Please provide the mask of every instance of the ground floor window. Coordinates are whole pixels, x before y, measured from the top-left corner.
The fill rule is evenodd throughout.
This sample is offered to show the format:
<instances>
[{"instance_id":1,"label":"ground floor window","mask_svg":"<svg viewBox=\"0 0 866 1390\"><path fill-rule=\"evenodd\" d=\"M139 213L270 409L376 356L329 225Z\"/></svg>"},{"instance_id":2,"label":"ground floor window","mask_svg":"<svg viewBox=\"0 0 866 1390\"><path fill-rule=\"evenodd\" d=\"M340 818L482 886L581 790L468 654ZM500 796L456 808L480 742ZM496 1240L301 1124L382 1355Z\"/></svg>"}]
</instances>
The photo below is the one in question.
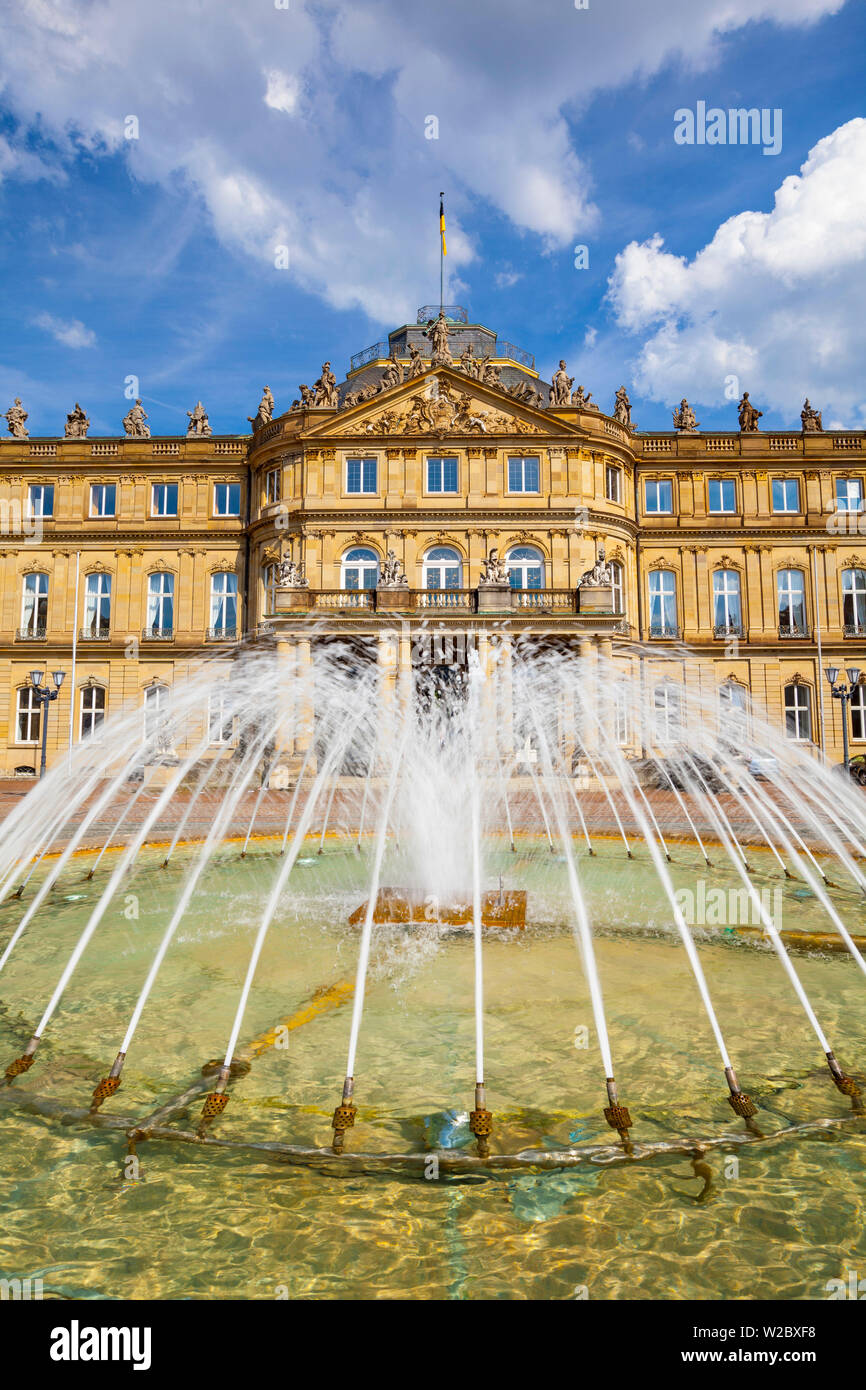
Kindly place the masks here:
<instances>
[{"instance_id":1,"label":"ground floor window","mask_svg":"<svg viewBox=\"0 0 866 1390\"><path fill-rule=\"evenodd\" d=\"M654 695L654 742L661 745L679 742L681 735L682 704L680 690L675 685L666 684L655 688Z\"/></svg>"},{"instance_id":2,"label":"ground floor window","mask_svg":"<svg viewBox=\"0 0 866 1390\"><path fill-rule=\"evenodd\" d=\"M789 738L800 741L809 741L811 737L811 705L809 688L801 684L792 684L785 687L784 698L786 733Z\"/></svg>"},{"instance_id":3,"label":"ground floor window","mask_svg":"<svg viewBox=\"0 0 866 1390\"><path fill-rule=\"evenodd\" d=\"M80 736L83 739L95 734L104 721L105 715L105 701L106 693L104 688L97 686L91 686L83 689L81 695Z\"/></svg>"},{"instance_id":4,"label":"ground floor window","mask_svg":"<svg viewBox=\"0 0 866 1390\"><path fill-rule=\"evenodd\" d=\"M851 730L852 738L856 740L866 740L866 685L858 684L852 697L850 706L851 718Z\"/></svg>"},{"instance_id":5,"label":"ground floor window","mask_svg":"<svg viewBox=\"0 0 866 1390\"><path fill-rule=\"evenodd\" d=\"M17 698L17 738L20 743L37 743L40 737L41 715L41 704L33 687L29 685L18 689Z\"/></svg>"},{"instance_id":6,"label":"ground floor window","mask_svg":"<svg viewBox=\"0 0 866 1390\"><path fill-rule=\"evenodd\" d=\"M234 730L234 715L231 708L228 688L211 691L209 696L208 717L210 742L216 744L225 744L231 742Z\"/></svg>"}]
</instances>

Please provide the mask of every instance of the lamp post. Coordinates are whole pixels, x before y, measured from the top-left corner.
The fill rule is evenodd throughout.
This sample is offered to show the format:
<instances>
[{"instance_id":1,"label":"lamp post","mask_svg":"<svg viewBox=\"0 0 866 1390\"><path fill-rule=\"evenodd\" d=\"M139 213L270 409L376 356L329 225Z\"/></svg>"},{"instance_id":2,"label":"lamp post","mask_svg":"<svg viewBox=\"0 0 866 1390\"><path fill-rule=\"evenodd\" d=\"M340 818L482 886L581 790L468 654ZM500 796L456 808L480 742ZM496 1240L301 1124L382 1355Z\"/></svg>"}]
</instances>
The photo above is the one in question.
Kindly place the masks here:
<instances>
[{"instance_id":1,"label":"lamp post","mask_svg":"<svg viewBox=\"0 0 866 1390\"><path fill-rule=\"evenodd\" d=\"M47 717L50 703L58 698L61 685L65 677L65 671L54 671L51 675L56 689L52 690L43 685L43 672L34 669L30 673L31 684L41 705L41 753L40 778L44 776L46 769L47 739Z\"/></svg>"},{"instance_id":2,"label":"lamp post","mask_svg":"<svg viewBox=\"0 0 866 1390\"><path fill-rule=\"evenodd\" d=\"M855 667L847 668L846 672L848 684L843 681L837 685L837 680L839 673L839 668L829 667L824 669L826 678L831 688L832 697L840 699L842 707L843 751L845 772L849 772L848 704L854 696L860 677L860 669Z\"/></svg>"}]
</instances>

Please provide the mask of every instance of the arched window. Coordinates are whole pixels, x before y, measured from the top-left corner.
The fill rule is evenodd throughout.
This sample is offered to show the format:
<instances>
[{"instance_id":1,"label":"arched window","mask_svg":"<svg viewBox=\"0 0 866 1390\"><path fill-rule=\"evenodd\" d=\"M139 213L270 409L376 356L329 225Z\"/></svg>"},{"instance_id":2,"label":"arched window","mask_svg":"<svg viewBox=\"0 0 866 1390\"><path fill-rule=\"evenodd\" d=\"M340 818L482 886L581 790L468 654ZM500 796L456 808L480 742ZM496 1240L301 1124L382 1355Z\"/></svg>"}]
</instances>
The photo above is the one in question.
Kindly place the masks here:
<instances>
[{"instance_id":1,"label":"arched window","mask_svg":"<svg viewBox=\"0 0 866 1390\"><path fill-rule=\"evenodd\" d=\"M341 588L347 590L372 590L377 587L379 575L379 558L373 549L365 547L355 547L344 555L341 568Z\"/></svg>"},{"instance_id":2,"label":"arched window","mask_svg":"<svg viewBox=\"0 0 866 1390\"><path fill-rule=\"evenodd\" d=\"M211 635L216 637L233 638L237 633L237 609L238 575L233 571L218 571L212 575L211 592L211 600L210 629Z\"/></svg>"},{"instance_id":3,"label":"arched window","mask_svg":"<svg viewBox=\"0 0 866 1390\"><path fill-rule=\"evenodd\" d=\"M624 604L623 565L613 560L610 565L612 577L612 606L614 614L624 614Z\"/></svg>"},{"instance_id":4,"label":"arched window","mask_svg":"<svg viewBox=\"0 0 866 1390\"><path fill-rule=\"evenodd\" d=\"M714 629L717 636L742 635L742 613L740 591L740 576L736 570L723 569L713 572Z\"/></svg>"},{"instance_id":5,"label":"arched window","mask_svg":"<svg viewBox=\"0 0 866 1390\"><path fill-rule=\"evenodd\" d=\"M842 570L843 601L843 619L845 634L855 636L866 634L866 569L855 568Z\"/></svg>"},{"instance_id":6,"label":"arched window","mask_svg":"<svg viewBox=\"0 0 866 1390\"><path fill-rule=\"evenodd\" d=\"M81 692L80 729L80 738L84 739L93 736L103 724L105 716L106 693L104 688L96 685L84 686Z\"/></svg>"},{"instance_id":7,"label":"arched window","mask_svg":"<svg viewBox=\"0 0 866 1390\"><path fill-rule=\"evenodd\" d=\"M811 704L809 687L799 683L791 683L784 688L784 700L786 731L787 737L798 741L809 741L811 737Z\"/></svg>"},{"instance_id":8,"label":"arched window","mask_svg":"<svg viewBox=\"0 0 866 1390\"><path fill-rule=\"evenodd\" d=\"M87 574L85 582L85 604L83 636L94 638L108 638L110 629L111 597L111 575L98 572Z\"/></svg>"},{"instance_id":9,"label":"arched window","mask_svg":"<svg viewBox=\"0 0 866 1390\"><path fill-rule=\"evenodd\" d=\"M47 628L47 620L49 577L47 573L38 572L25 575L23 582L21 622L21 637L45 637Z\"/></svg>"},{"instance_id":10,"label":"arched window","mask_svg":"<svg viewBox=\"0 0 866 1390\"><path fill-rule=\"evenodd\" d=\"M439 546L430 550L425 557L423 569L423 583L425 589L460 589L462 585L462 562L459 554L453 547Z\"/></svg>"},{"instance_id":11,"label":"arched window","mask_svg":"<svg viewBox=\"0 0 866 1390\"><path fill-rule=\"evenodd\" d=\"M669 683L655 687L654 696L653 742L660 746L680 742L682 730L682 708L681 693L678 687Z\"/></svg>"},{"instance_id":12,"label":"arched window","mask_svg":"<svg viewBox=\"0 0 866 1390\"><path fill-rule=\"evenodd\" d=\"M649 620L651 637L666 637L677 638L677 608L675 578L674 572L662 570L651 570L649 574Z\"/></svg>"},{"instance_id":13,"label":"arched window","mask_svg":"<svg viewBox=\"0 0 866 1390\"><path fill-rule=\"evenodd\" d=\"M171 637L173 632L173 613L174 575L166 572L154 572L149 575L148 582L147 615L147 630L149 635L160 637Z\"/></svg>"},{"instance_id":14,"label":"arched window","mask_svg":"<svg viewBox=\"0 0 866 1390\"><path fill-rule=\"evenodd\" d=\"M778 572L777 579L778 617L780 635L806 635L805 588L805 577L803 571L798 569L786 569Z\"/></svg>"},{"instance_id":15,"label":"arched window","mask_svg":"<svg viewBox=\"0 0 866 1390\"><path fill-rule=\"evenodd\" d=\"M513 589L538 590L544 588L544 557L536 547L524 545L511 548L506 557L510 584Z\"/></svg>"}]
</instances>

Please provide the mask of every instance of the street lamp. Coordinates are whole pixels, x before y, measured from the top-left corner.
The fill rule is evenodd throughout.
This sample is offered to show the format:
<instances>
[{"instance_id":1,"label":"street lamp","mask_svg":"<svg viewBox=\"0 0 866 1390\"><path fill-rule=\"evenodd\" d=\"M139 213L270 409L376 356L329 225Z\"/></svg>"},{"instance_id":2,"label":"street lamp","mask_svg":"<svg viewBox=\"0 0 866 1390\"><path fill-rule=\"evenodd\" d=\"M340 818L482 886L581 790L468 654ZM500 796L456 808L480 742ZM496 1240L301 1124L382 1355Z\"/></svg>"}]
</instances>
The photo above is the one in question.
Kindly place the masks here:
<instances>
[{"instance_id":1,"label":"street lamp","mask_svg":"<svg viewBox=\"0 0 866 1390\"><path fill-rule=\"evenodd\" d=\"M60 689L66 673L58 670L51 673L55 688L54 690L42 686L43 672L39 670L31 670L30 675L31 684L41 705L41 754L40 777L44 776L46 769L47 735L47 716L50 703L58 698Z\"/></svg>"},{"instance_id":2,"label":"street lamp","mask_svg":"<svg viewBox=\"0 0 866 1390\"><path fill-rule=\"evenodd\" d=\"M836 684L839 673L839 668L833 667L826 667L825 675L831 688L832 697L840 699L842 707L843 751L845 772L849 772L848 705L856 691L860 677L860 669L855 667L847 668L846 672L848 683L843 682Z\"/></svg>"}]
</instances>

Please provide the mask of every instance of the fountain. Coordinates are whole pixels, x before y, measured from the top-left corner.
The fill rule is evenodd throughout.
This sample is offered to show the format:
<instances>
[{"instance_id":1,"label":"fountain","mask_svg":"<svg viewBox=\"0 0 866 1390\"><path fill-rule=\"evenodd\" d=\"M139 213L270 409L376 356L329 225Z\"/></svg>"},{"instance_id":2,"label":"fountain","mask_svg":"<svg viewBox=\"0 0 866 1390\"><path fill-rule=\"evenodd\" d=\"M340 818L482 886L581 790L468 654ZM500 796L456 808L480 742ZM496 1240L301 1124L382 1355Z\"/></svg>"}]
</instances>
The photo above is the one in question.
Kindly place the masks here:
<instances>
[{"instance_id":1,"label":"fountain","mask_svg":"<svg viewBox=\"0 0 866 1390\"><path fill-rule=\"evenodd\" d=\"M781 739L756 707L720 728L713 701L688 687L688 728L646 706L638 647L627 664L601 661L590 682L566 656L516 648L506 663L470 661L465 682L441 682L432 700L407 683L386 684L356 646L329 640L307 669L287 669L276 646L249 647L231 666L205 661L143 732L140 709L119 715L57 765L5 820L0 855L0 1036L10 1050L2 1107L118 1132L132 1152L147 1140L223 1147L317 1169L423 1171L432 1153L444 1172L506 1172L645 1160L664 1151L703 1156L719 1146L780 1141L788 1133L858 1124L864 1115L858 1073L846 1071L834 1048L855 1068L861 1051L865 810L860 791L804 748ZM473 1100L462 1144L433 1144L417 1095L397 1120L392 1106L415 1076L439 1089L430 1106ZM812 1074L821 1064L849 1110L825 1093L819 1114L785 1125L774 1108L779 1074ZM297 1066L274 1073L274 1058L290 1037L318 1037ZM572 1011L589 1042L579 1050L547 1026ZM772 748L766 779L752 777L749 762ZM654 971L676 1003L645 990ZM572 936L581 973L570 969L562 944ZM523 1100L524 1065L542 1094ZM444 1072L458 1076L459 1094L441 1094ZM778 1059L765 1032L779 1014ZM623 726L644 756L625 757ZM279 1118L297 1120L303 1133L281 1131ZM727 1120L714 1109L716 1095L734 1112ZM337 1088L331 1114L324 1087Z\"/></svg>"}]
</instances>

